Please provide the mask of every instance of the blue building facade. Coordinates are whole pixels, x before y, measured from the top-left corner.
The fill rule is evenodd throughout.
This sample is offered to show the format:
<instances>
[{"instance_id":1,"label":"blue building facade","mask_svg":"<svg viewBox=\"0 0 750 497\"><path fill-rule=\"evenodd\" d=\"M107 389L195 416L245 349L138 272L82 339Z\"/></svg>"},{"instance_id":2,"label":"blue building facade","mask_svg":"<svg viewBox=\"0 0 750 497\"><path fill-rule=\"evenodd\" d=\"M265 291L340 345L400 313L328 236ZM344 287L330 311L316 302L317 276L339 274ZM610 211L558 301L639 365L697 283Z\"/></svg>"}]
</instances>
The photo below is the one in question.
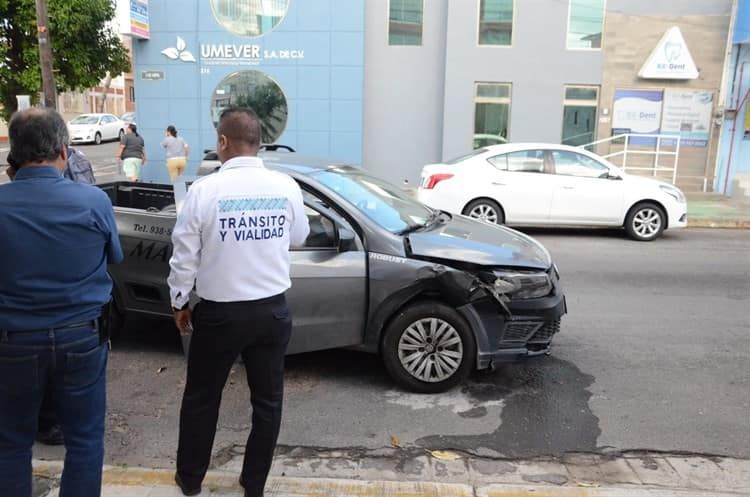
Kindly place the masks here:
<instances>
[{"instance_id":1,"label":"blue building facade","mask_svg":"<svg viewBox=\"0 0 750 497\"><path fill-rule=\"evenodd\" d=\"M216 147L215 124L222 109L231 105L252 105L264 121L264 142L288 145L311 154L333 157L358 164L362 162L364 78L364 0L326 0L304 1L276 0L195 0L182 2L151 0L149 4L150 35L148 40L133 40L137 128L145 140L148 162L141 172L144 181L168 182L164 151L159 145L167 126L173 124L191 147L187 173L193 172L203 156L203 150Z\"/></svg>"},{"instance_id":2,"label":"blue building facade","mask_svg":"<svg viewBox=\"0 0 750 497\"><path fill-rule=\"evenodd\" d=\"M726 115L722 127L716 182L714 191L730 196L734 194L735 180L750 177L750 0L738 0L733 37L733 44L729 67L729 74L725 105Z\"/></svg>"}]
</instances>

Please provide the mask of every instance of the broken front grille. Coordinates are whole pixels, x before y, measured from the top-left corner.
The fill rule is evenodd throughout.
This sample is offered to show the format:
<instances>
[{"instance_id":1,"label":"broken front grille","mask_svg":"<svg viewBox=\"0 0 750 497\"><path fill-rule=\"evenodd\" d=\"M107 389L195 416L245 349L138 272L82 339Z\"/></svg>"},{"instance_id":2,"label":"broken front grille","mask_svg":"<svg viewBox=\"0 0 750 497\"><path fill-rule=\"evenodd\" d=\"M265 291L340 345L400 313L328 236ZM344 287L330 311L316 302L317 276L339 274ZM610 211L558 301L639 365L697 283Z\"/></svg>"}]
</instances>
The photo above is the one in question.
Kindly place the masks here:
<instances>
[{"instance_id":1,"label":"broken front grille","mask_svg":"<svg viewBox=\"0 0 750 497\"><path fill-rule=\"evenodd\" d=\"M550 342L554 334L560 331L560 319L548 322L545 322L543 326L538 329L534 335L529 341L529 343L546 343Z\"/></svg>"},{"instance_id":2,"label":"broken front grille","mask_svg":"<svg viewBox=\"0 0 750 497\"><path fill-rule=\"evenodd\" d=\"M503 341L523 342L534 343L546 343L550 341L553 335L557 333L560 329L560 320L546 322L534 321L521 321L508 323L504 332Z\"/></svg>"},{"instance_id":3,"label":"broken front grille","mask_svg":"<svg viewBox=\"0 0 750 497\"><path fill-rule=\"evenodd\" d=\"M511 322L507 324L504 335L504 341L511 341L526 342L528 338L534 334L544 323L540 322L526 321L521 321L517 322Z\"/></svg>"}]
</instances>

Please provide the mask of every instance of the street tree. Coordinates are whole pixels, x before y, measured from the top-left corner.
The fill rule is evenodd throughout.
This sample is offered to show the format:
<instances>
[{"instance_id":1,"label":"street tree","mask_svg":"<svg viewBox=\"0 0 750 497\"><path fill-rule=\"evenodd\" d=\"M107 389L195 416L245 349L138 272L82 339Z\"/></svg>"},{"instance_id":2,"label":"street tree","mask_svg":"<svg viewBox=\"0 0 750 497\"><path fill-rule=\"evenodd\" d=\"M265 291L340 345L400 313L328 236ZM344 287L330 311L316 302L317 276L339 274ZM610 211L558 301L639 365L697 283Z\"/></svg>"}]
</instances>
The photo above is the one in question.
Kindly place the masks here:
<instances>
[{"instance_id":1,"label":"street tree","mask_svg":"<svg viewBox=\"0 0 750 497\"><path fill-rule=\"evenodd\" d=\"M107 73L118 74L129 70L130 64L127 50L121 42L114 29L115 6L112 0L48 0L50 34L57 91L81 90L97 86ZM0 116L7 120L17 107L16 95L26 94L31 96L32 104L37 103L42 85L36 21L35 0L0 0L0 103L3 107Z\"/></svg>"}]
</instances>

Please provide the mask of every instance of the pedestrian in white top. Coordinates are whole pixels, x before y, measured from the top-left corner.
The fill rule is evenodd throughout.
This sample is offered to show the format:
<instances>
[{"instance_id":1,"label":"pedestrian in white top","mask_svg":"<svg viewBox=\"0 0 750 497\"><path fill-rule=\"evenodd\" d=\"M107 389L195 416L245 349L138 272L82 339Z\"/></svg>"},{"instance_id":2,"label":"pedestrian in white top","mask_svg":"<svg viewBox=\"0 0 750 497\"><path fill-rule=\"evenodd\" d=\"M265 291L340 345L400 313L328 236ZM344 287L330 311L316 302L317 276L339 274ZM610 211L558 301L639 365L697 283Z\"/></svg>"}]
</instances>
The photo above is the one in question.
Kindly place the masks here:
<instances>
[{"instance_id":1,"label":"pedestrian in white top","mask_svg":"<svg viewBox=\"0 0 750 497\"><path fill-rule=\"evenodd\" d=\"M248 438L240 481L248 497L262 496L280 427L282 408L284 356L291 332L291 319L284 292L291 286L289 245L302 245L310 231L299 186L291 177L265 168L262 160L256 156L260 145L261 129L257 116L251 109L231 108L222 113L217 129L217 152L222 165L218 172L192 183L172 235L174 249L170 262L171 271L168 280L176 324L182 333L192 333L186 384L181 408L176 481L185 495L197 495L209 464L223 388L230 370L238 355L242 355L251 392L252 428ZM187 303L192 288L201 299L192 313Z\"/></svg>"}]
</instances>

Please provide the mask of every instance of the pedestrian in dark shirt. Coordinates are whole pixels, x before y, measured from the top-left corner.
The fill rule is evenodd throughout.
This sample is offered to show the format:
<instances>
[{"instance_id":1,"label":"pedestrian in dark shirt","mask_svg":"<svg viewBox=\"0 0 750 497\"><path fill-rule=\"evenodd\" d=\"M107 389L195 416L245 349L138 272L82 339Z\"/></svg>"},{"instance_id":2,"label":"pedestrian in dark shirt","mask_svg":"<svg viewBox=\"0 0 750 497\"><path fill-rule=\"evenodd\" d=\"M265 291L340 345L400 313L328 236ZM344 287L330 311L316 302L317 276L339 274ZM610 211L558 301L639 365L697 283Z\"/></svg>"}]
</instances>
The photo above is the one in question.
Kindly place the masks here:
<instances>
[{"instance_id":1,"label":"pedestrian in dark shirt","mask_svg":"<svg viewBox=\"0 0 750 497\"><path fill-rule=\"evenodd\" d=\"M6 256L0 259L0 428L0 496L27 497L31 495L31 449L36 431L39 408L45 393L49 395L64 432L66 452L59 496L99 496L101 491L105 410L105 376L108 347L99 335L97 322L103 306L109 301L112 287L106 264L120 262L123 257L110 200L102 190L65 179L62 174L66 166L68 134L65 122L55 110L35 108L17 112L10 120L8 129L11 155L19 166L14 181L0 186L0 252Z\"/></svg>"},{"instance_id":2,"label":"pedestrian in dark shirt","mask_svg":"<svg viewBox=\"0 0 750 497\"><path fill-rule=\"evenodd\" d=\"M68 154L66 168L64 172L64 177L78 183L89 184L96 184L96 181L91 163L82 151L69 146L67 146L67 152Z\"/></svg>"},{"instance_id":3,"label":"pedestrian in dark shirt","mask_svg":"<svg viewBox=\"0 0 750 497\"><path fill-rule=\"evenodd\" d=\"M122 162L122 168L125 175L132 181L139 181L141 167L146 164L145 144L143 139L137 131L137 126L131 122L126 128L126 132L121 138L117 156Z\"/></svg>"}]
</instances>

